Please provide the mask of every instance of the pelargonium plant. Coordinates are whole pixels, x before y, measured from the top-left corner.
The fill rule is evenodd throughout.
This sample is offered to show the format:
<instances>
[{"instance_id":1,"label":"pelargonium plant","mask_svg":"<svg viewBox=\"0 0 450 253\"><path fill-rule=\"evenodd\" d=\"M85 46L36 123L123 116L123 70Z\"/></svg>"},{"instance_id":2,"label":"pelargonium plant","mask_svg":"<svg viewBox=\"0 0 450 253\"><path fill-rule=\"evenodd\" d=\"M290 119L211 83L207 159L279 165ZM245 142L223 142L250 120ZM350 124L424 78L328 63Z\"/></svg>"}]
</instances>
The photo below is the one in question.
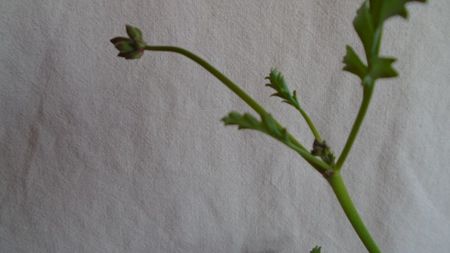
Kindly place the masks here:
<instances>
[{"instance_id":1,"label":"pelargonium plant","mask_svg":"<svg viewBox=\"0 0 450 253\"><path fill-rule=\"evenodd\" d=\"M110 40L119 51L118 56L129 60L142 58L144 51L157 51L178 53L194 61L218 79L257 113L259 117L247 113L231 112L222 119L225 125L234 125L241 129L256 130L274 138L296 152L310 164L329 183L349 221L364 245L369 252L375 253L382 252L366 227L351 199L341 174L342 169L360 129L367 111L378 79L395 77L399 75L392 65L397 59L380 55L384 22L397 15L407 19L408 13L405 6L409 2L426 2L426 0L364 0L353 21L354 28L363 45L365 57L361 57L351 46L346 46L346 54L343 59L343 70L356 75L360 80L363 96L360 108L346 142L338 157L323 138L309 116L303 109L298 99L296 91L290 91L282 74L274 68L266 78L268 82L267 86L274 90L273 96L279 97L284 102L299 112L306 122L315 139L311 148L308 148L294 137L278 120L235 83L205 60L193 53L185 49L172 46L149 45L144 41L141 30L130 25L126 26L128 37L117 37ZM315 253L320 253L320 247L316 247L310 252Z\"/></svg>"}]
</instances>

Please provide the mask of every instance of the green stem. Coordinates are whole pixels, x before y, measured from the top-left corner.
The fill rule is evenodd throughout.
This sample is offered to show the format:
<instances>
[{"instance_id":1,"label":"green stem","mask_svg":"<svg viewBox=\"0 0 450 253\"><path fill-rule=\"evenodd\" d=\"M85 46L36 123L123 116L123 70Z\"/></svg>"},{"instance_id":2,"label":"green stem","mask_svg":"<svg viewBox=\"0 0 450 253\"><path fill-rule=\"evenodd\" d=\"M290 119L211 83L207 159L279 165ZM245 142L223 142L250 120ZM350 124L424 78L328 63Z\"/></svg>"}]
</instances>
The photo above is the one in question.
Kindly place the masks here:
<instances>
[{"instance_id":1,"label":"green stem","mask_svg":"<svg viewBox=\"0 0 450 253\"><path fill-rule=\"evenodd\" d=\"M359 215L357 210L354 205L349 195L344 182L339 172L335 172L334 174L327 179L334 192L336 196L348 219L361 240L366 248L370 253L381 253L381 252L376 243L372 238L364 223Z\"/></svg>"},{"instance_id":2,"label":"green stem","mask_svg":"<svg viewBox=\"0 0 450 253\"><path fill-rule=\"evenodd\" d=\"M182 48L170 46L146 46L145 49L152 51L160 51L173 52L181 54L189 58L203 67L209 72L217 78L237 95L246 103L259 114L262 115L267 114L263 107L258 104L255 100L245 93L242 89L209 63L198 56L187 50Z\"/></svg>"},{"instance_id":3,"label":"green stem","mask_svg":"<svg viewBox=\"0 0 450 253\"><path fill-rule=\"evenodd\" d=\"M302 156L310 165L320 173L323 174L329 171L333 170L333 168L328 164L318 159L309 152L305 150L298 147L298 142L292 135L288 134L290 141L286 143L282 142Z\"/></svg>"},{"instance_id":4,"label":"green stem","mask_svg":"<svg viewBox=\"0 0 450 253\"><path fill-rule=\"evenodd\" d=\"M322 139L319 132L316 128L308 114L299 106L297 108L305 120L307 124L312 132L314 136L317 141L322 142Z\"/></svg>"},{"instance_id":5,"label":"green stem","mask_svg":"<svg viewBox=\"0 0 450 253\"><path fill-rule=\"evenodd\" d=\"M342 152L335 166L336 170L340 170L346 159L349 153L356 138L365 116L370 103L374 87L374 83L372 80L371 83L363 84L364 90L362 102L357 116Z\"/></svg>"},{"instance_id":6,"label":"green stem","mask_svg":"<svg viewBox=\"0 0 450 253\"><path fill-rule=\"evenodd\" d=\"M200 65L217 78L237 95L246 103L260 115L265 115L269 113L244 91L237 85L209 63L193 53L185 49L177 47L169 46L153 46L147 45L144 50L155 51L161 51L178 53L187 57ZM288 134L289 139L293 145L287 145L292 148L298 153L309 163L317 170L321 173L332 168L329 165L313 156L305 147L290 134ZM277 121L275 122L280 125Z\"/></svg>"}]
</instances>

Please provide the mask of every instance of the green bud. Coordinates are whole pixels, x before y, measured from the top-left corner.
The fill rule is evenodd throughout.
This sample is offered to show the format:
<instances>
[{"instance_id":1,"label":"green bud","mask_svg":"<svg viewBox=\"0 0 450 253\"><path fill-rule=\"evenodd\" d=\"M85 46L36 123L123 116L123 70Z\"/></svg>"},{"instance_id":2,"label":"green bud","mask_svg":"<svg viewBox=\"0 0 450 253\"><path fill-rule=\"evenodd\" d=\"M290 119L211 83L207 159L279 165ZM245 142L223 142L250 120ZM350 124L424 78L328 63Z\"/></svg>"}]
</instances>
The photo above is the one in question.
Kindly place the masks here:
<instances>
[{"instance_id":1,"label":"green bud","mask_svg":"<svg viewBox=\"0 0 450 253\"><path fill-rule=\"evenodd\" d=\"M311 149L311 154L315 156L321 156L323 155L325 150L327 149L327 145L326 145L325 141L321 142L317 140L314 140L313 147L312 151Z\"/></svg>"},{"instance_id":2,"label":"green bud","mask_svg":"<svg viewBox=\"0 0 450 253\"><path fill-rule=\"evenodd\" d=\"M120 57L122 57L126 59L139 59L143 54L143 50L139 49L140 50L137 50L129 52L122 52L117 55Z\"/></svg>"},{"instance_id":3,"label":"green bud","mask_svg":"<svg viewBox=\"0 0 450 253\"><path fill-rule=\"evenodd\" d=\"M143 54L145 49L146 43L143 41L141 32L138 28L128 25L126 27L127 34L129 35L129 38L123 37L118 37L111 39L111 42L116 48L119 52L118 56L127 59L136 59L140 58Z\"/></svg>"},{"instance_id":4,"label":"green bud","mask_svg":"<svg viewBox=\"0 0 450 253\"><path fill-rule=\"evenodd\" d=\"M141 49L145 48L146 44L144 41L135 41L137 48Z\"/></svg>"},{"instance_id":5,"label":"green bud","mask_svg":"<svg viewBox=\"0 0 450 253\"><path fill-rule=\"evenodd\" d=\"M130 39L125 37L116 37L112 39L111 38L110 42L115 45L117 43L124 41L130 41Z\"/></svg>"},{"instance_id":6,"label":"green bud","mask_svg":"<svg viewBox=\"0 0 450 253\"><path fill-rule=\"evenodd\" d=\"M121 52L125 52L123 53L134 51L135 49L135 48L132 41L122 41L115 44L114 44L117 49Z\"/></svg>"},{"instance_id":7,"label":"green bud","mask_svg":"<svg viewBox=\"0 0 450 253\"><path fill-rule=\"evenodd\" d=\"M139 28L131 26L132 25L126 25L126 30L128 35L132 40L137 41L143 41L142 37L142 33Z\"/></svg>"},{"instance_id":8,"label":"green bud","mask_svg":"<svg viewBox=\"0 0 450 253\"><path fill-rule=\"evenodd\" d=\"M333 153L325 141L321 141L315 140L314 139L313 148L311 151L311 153L312 155L321 157L322 160L328 164L332 165L335 161L335 157Z\"/></svg>"}]
</instances>

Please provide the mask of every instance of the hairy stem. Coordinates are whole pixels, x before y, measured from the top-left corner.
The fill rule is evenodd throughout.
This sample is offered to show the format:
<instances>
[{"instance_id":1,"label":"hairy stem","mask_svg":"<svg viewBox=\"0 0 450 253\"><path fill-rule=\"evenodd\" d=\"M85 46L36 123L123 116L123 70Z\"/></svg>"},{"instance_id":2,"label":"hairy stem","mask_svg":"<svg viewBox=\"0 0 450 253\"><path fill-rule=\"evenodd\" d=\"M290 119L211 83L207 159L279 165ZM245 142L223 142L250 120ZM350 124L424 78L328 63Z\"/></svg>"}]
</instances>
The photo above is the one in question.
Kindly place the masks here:
<instances>
[{"instance_id":1,"label":"hairy stem","mask_svg":"<svg viewBox=\"0 0 450 253\"><path fill-rule=\"evenodd\" d=\"M376 243L372 238L359 214L352 201L349 195L344 182L339 172L335 172L334 174L327 179L334 192L336 196L348 219L361 240L367 250L371 253L381 253L381 252Z\"/></svg>"}]
</instances>

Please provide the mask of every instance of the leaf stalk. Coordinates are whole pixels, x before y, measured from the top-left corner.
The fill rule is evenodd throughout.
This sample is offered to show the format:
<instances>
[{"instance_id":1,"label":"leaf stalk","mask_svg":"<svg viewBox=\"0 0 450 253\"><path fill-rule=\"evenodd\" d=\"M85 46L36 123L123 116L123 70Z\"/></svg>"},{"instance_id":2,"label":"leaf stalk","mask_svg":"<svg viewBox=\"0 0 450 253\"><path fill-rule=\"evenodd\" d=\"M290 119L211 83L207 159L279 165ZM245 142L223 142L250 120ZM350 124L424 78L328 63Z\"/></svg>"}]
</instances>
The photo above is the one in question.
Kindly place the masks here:
<instances>
[{"instance_id":1,"label":"leaf stalk","mask_svg":"<svg viewBox=\"0 0 450 253\"><path fill-rule=\"evenodd\" d=\"M360 108L356 118L353 124L352 128L342 152L341 153L336 164L335 168L338 172L341 169L355 141L364 119L368 109L372 96L374 88L374 81L371 81L372 83L368 85L364 86L363 92L363 96Z\"/></svg>"}]
</instances>

